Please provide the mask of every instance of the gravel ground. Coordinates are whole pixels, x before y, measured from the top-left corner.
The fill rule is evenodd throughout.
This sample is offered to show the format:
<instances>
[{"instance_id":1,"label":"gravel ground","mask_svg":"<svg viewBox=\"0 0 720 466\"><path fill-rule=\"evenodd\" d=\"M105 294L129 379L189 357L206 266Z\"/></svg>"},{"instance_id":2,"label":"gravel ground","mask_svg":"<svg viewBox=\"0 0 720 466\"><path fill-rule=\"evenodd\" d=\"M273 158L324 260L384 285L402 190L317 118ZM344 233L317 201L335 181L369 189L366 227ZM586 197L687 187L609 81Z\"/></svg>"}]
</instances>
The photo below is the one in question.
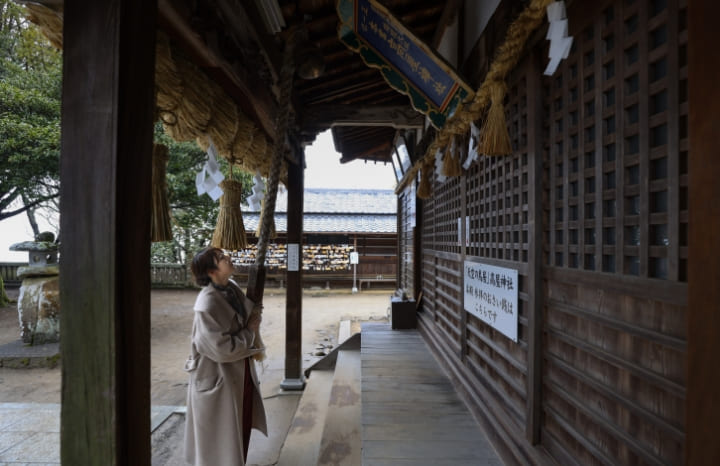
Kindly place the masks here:
<instances>
[{"instance_id":1,"label":"gravel ground","mask_svg":"<svg viewBox=\"0 0 720 466\"><path fill-rule=\"evenodd\" d=\"M193 315L192 308L198 290L153 290L151 296L151 360L152 364L151 381L151 393L152 405L184 405L187 385L187 376L182 367L189 349L189 338ZM339 321L346 319L356 322L352 329L359 332L359 322L386 319L391 290L372 290L353 294L348 290L322 290L306 289L303 295L303 318L302 323L303 345L303 366L307 367L336 344ZM0 368L0 402L27 402L60 403L61 370L59 366L52 369L37 368L31 369L18 369ZM265 379L284 367L285 335L285 289L266 289L264 300L264 315L261 331L267 347L267 360L259 371L261 379ZM0 308L0 345L19 340L19 326L16 305ZM17 297L18 289L8 289L11 299Z\"/></svg>"}]
</instances>

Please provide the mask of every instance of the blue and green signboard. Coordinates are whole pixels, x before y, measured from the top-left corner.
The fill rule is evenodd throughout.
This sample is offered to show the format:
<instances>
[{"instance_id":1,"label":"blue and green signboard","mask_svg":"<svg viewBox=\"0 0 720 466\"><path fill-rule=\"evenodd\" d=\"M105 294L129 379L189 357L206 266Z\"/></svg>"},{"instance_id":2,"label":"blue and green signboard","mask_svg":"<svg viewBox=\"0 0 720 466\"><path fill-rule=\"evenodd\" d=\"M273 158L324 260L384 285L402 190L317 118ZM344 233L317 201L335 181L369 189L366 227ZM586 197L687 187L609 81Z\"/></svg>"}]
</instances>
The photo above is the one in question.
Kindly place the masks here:
<instances>
[{"instance_id":1,"label":"blue and green signboard","mask_svg":"<svg viewBox=\"0 0 720 466\"><path fill-rule=\"evenodd\" d=\"M367 65L379 69L387 82L396 90L409 96L415 109L429 117L435 127L441 128L460 103L472 96L472 90L452 69L425 44L410 32L381 5L373 0L338 0L337 9L341 22L338 34L341 41L352 50L360 54Z\"/></svg>"}]
</instances>

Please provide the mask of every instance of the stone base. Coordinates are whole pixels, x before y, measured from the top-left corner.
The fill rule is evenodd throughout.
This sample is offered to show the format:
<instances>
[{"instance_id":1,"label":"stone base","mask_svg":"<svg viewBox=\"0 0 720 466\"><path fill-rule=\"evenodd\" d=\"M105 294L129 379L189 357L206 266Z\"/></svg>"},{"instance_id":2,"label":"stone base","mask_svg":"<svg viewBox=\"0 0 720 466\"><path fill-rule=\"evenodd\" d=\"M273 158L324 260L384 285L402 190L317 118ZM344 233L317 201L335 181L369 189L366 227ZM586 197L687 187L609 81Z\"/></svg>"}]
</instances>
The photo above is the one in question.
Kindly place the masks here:
<instances>
[{"instance_id":1,"label":"stone base","mask_svg":"<svg viewBox=\"0 0 720 466\"><path fill-rule=\"evenodd\" d=\"M280 384L280 389L288 391L295 391L304 390L305 386L305 382L304 378L296 379L291 379L285 378Z\"/></svg>"},{"instance_id":2,"label":"stone base","mask_svg":"<svg viewBox=\"0 0 720 466\"><path fill-rule=\"evenodd\" d=\"M59 342L60 332L59 277L57 275L48 277L28 277L23 279L18 298L18 308L22 342L35 345L49 343Z\"/></svg>"},{"instance_id":3,"label":"stone base","mask_svg":"<svg viewBox=\"0 0 720 466\"><path fill-rule=\"evenodd\" d=\"M21 340L17 340L0 346L0 367L7 368L37 368L41 367L48 368L55 368L60 362L60 358L59 343L51 343L40 345L30 346L26 344Z\"/></svg>"}]
</instances>

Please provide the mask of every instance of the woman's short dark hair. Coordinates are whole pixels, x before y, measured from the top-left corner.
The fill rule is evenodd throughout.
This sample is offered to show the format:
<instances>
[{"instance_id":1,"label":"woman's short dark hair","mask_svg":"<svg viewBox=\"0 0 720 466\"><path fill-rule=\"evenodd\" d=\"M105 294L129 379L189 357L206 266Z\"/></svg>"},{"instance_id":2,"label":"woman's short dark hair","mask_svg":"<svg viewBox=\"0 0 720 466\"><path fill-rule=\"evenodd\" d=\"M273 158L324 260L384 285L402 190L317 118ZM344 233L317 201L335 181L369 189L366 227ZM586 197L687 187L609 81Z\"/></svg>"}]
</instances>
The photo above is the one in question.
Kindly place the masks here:
<instances>
[{"instance_id":1,"label":"woman's short dark hair","mask_svg":"<svg viewBox=\"0 0 720 466\"><path fill-rule=\"evenodd\" d=\"M191 270L196 282L199 286L205 286L209 284L211 280L208 274L209 270L214 270L218 268L216 262L217 258L222 256L223 252L221 249L212 247L207 247L197 253L194 257L191 264Z\"/></svg>"}]
</instances>

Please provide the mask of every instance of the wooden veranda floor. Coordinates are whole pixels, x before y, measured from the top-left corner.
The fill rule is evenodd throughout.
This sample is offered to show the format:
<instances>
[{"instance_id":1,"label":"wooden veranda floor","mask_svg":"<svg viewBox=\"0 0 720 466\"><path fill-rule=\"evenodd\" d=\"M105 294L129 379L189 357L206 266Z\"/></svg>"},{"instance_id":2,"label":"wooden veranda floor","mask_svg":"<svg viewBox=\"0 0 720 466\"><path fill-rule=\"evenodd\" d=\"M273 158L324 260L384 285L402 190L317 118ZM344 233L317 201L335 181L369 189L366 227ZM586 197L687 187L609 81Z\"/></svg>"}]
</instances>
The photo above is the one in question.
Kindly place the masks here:
<instances>
[{"instance_id":1,"label":"wooden veranda floor","mask_svg":"<svg viewBox=\"0 0 720 466\"><path fill-rule=\"evenodd\" d=\"M443 371L416 330L392 330L390 324L366 323L362 327L361 366L362 396L362 462L364 466L399 465L503 465L486 436L463 403Z\"/></svg>"}]
</instances>

